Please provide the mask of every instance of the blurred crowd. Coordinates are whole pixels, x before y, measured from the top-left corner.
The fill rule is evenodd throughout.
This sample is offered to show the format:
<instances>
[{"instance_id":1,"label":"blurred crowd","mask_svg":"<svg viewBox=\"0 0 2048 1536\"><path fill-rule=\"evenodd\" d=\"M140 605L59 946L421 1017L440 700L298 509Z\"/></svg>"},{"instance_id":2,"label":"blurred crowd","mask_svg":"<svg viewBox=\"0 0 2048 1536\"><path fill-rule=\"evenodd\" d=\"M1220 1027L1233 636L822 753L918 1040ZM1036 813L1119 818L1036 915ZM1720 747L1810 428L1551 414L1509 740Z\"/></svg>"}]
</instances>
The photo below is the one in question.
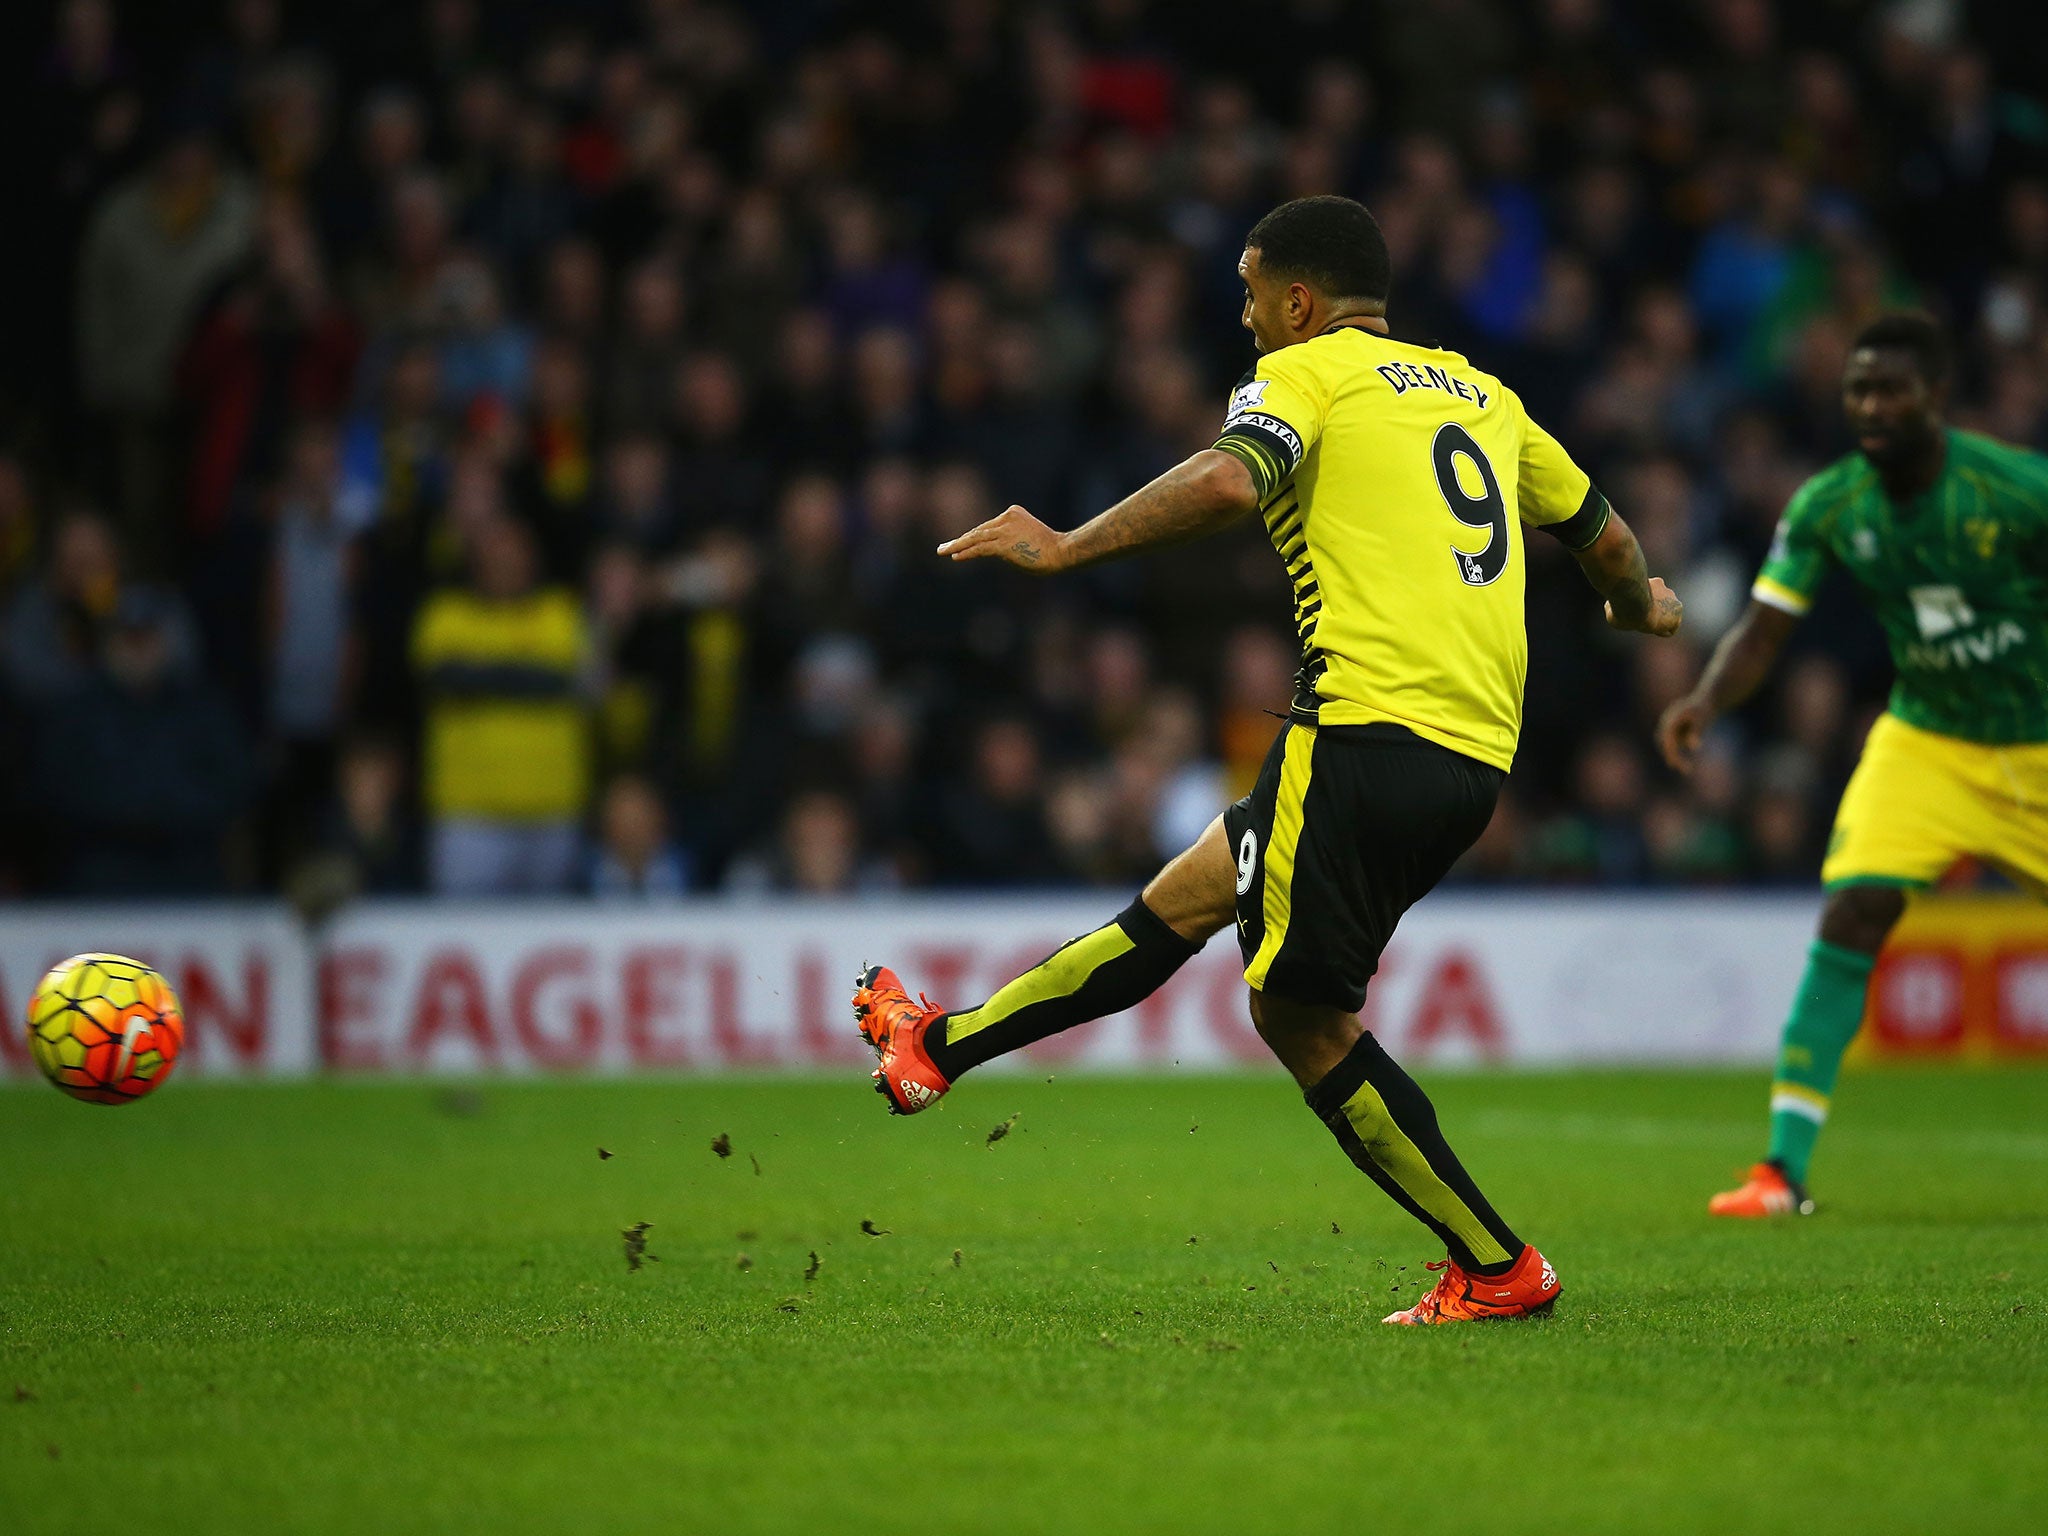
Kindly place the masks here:
<instances>
[{"instance_id":1,"label":"blurred crowd","mask_svg":"<svg viewBox=\"0 0 2048 1536\"><path fill-rule=\"evenodd\" d=\"M17 893L287 891L317 905L361 892L640 894L1138 883L1249 784L1287 703L1294 663L1284 574L1254 525L1207 544L1055 581L934 560L932 546L1014 502L1067 526L1213 440L1230 384L1251 360L1234 270L1245 229L1279 199L1334 190L1366 199L1392 245L1394 334L1457 348L1508 381L1594 475L1688 604L1685 640L1657 645L1610 636L1568 556L1530 541L1528 733L1502 809L1458 879L1624 884L1811 881L1835 797L1889 677L1880 638L1845 590L1819 603L1773 689L1717 735L1690 782L1655 766L1648 731L1738 611L1779 509L1803 476L1846 449L1837 397L1846 337L1885 305L1926 304L1959 338L1958 420L2013 442L2048 447L2048 98L2026 61L2048 55L2040 7L1954 0L1273 0L1269 3L599 0L229 1L61 0L27 60L0 435L0 884Z\"/></svg>"}]
</instances>

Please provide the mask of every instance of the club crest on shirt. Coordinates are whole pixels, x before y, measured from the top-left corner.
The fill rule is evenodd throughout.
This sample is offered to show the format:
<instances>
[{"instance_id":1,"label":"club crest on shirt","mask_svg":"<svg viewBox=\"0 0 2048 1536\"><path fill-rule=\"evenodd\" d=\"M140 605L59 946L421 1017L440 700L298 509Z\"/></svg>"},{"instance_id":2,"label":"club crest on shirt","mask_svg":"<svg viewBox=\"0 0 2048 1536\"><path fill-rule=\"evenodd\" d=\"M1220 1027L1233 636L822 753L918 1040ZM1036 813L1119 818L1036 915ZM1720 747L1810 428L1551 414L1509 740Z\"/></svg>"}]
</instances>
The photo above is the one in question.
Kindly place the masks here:
<instances>
[{"instance_id":1,"label":"club crest on shirt","mask_svg":"<svg viewBox=\"0 0 2048 1536\"><path fill-rule=\"evenodd\" d=\"M2000 528L1999 521L1989 518L1970 518L1963 522L1963 532L1974 548L1979 558L1988 561L1993 558Z\"/></svg>"}]
</instances>

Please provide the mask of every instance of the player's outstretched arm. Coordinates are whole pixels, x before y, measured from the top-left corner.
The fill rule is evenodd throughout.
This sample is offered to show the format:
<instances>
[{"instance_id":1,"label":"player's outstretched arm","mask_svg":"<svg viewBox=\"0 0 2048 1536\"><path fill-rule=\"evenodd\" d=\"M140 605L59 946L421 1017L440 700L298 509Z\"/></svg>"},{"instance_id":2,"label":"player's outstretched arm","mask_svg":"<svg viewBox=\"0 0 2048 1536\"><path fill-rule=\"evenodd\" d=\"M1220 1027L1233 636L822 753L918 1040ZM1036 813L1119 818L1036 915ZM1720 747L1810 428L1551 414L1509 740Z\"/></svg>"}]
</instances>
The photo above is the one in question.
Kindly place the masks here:
<instances>
[{"instance_id":1,"label":"player's outstretched arm","mask_svg":"<svg viewBox=\"0 0 2048 1536\"><path fill-rule=\"evenodd\" d=\"M1657 742L1664 758L1676 770L1689 774L1694 766L1703 735L1717 717L1750 697L1765 680L1798 620L1797 616L1752 598L1740 619L1720 641L1699 682L1689 694L1667 707L1657 725Z\"/></svg>"},{"instance_id":2,"label":"player's outstretched arm","mask_svg":"<svg viewBox=\"0 0 2048 1536\"><path fill-rule=\"evenodd\" d=\"M1218 530L1257 508L1259 497L1250 471L1240 459L1221 451L1206 448L1074 531L1056 532L1020 506L1013 505L997 517L938 547L937 553L957 561L995 557L1023 569L1044 573L1080 568L1139 551L1187 542Z\"/></svg>"},{"instance_id":3,"label":"player's outstretched arm","mask_svg":"<svg viewBox=\"0 0 2048 1536\"><path fill-rule=\"evenodd\" d=\"M1598 539L1574 555L1590 584L1606 598L1605 619L1613 628L1663 637L1675 635L1681 624L1683 604L1660 578L1649 577L1641 546L1618 513L1611 513Z\"/></svg>"}]
</instances>

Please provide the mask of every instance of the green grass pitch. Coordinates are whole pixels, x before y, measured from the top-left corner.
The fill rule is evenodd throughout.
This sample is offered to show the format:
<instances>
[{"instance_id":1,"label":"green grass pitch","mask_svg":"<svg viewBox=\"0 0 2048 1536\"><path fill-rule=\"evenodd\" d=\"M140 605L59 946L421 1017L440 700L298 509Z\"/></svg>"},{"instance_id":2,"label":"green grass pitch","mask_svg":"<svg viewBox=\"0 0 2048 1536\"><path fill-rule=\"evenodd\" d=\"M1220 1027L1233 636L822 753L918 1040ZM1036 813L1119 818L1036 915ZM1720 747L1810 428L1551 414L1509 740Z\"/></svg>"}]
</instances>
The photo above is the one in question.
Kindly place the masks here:
<instances>
[{"instance_id":1,"label":"green grass pitch","mask_svg":"<svg viewBox=\"0 0 2048 1536\"><path fill-rule=\"evenodd\" d=\"M976 1078L918 1120L888 1121L861 1077L840 1081L221 1087L176 1082L146 1104L105 1111L33 1087L0 1093L0 1527L17 1536L60 1531L1037 1532L1845 1532L2040 1531L2048 1490L2048 1072L1922 1071L1852 1076L1816 1168L1821 1215L1769 1228L1708 1223L1703 1198L1756 1151L1764 1086L1758 1074L1444 1076L1431 1081L1453 1140L1509 1217L1557 1261L1565 1292L1550 1322L1395 1331L1377 1319L1421 1283L1429 1240L1357 1174L1278 1076L1204 1079ZM650 1262L629 1271L621 1231L641 1221Z\"/></svg>"}]
</instances>

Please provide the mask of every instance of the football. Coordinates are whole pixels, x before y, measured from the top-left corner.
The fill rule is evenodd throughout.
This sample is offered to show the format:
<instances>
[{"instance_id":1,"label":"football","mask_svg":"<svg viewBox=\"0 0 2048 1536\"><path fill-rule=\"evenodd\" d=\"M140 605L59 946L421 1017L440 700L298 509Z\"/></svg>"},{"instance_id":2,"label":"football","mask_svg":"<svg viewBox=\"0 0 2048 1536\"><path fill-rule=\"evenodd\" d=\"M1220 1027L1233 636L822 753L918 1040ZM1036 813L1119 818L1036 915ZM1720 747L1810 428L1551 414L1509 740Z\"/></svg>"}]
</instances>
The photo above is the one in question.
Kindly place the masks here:
<instances>
[{"instance_id":1,"label":"football","mask_svg":"<svg viewBox=\"0 0 2048 1536\"><path fill-rule=\"evenodd\" d=\"M169 1077L183 1045L183 1021L178 1002L166 978L140 961L113 954L87 953L63 961L43 976L29 1003L27 1029L32 1056L42 1071L64 1094L93 1103L122 1104L146 1096Z\"/></svg>"}]
</instances>

